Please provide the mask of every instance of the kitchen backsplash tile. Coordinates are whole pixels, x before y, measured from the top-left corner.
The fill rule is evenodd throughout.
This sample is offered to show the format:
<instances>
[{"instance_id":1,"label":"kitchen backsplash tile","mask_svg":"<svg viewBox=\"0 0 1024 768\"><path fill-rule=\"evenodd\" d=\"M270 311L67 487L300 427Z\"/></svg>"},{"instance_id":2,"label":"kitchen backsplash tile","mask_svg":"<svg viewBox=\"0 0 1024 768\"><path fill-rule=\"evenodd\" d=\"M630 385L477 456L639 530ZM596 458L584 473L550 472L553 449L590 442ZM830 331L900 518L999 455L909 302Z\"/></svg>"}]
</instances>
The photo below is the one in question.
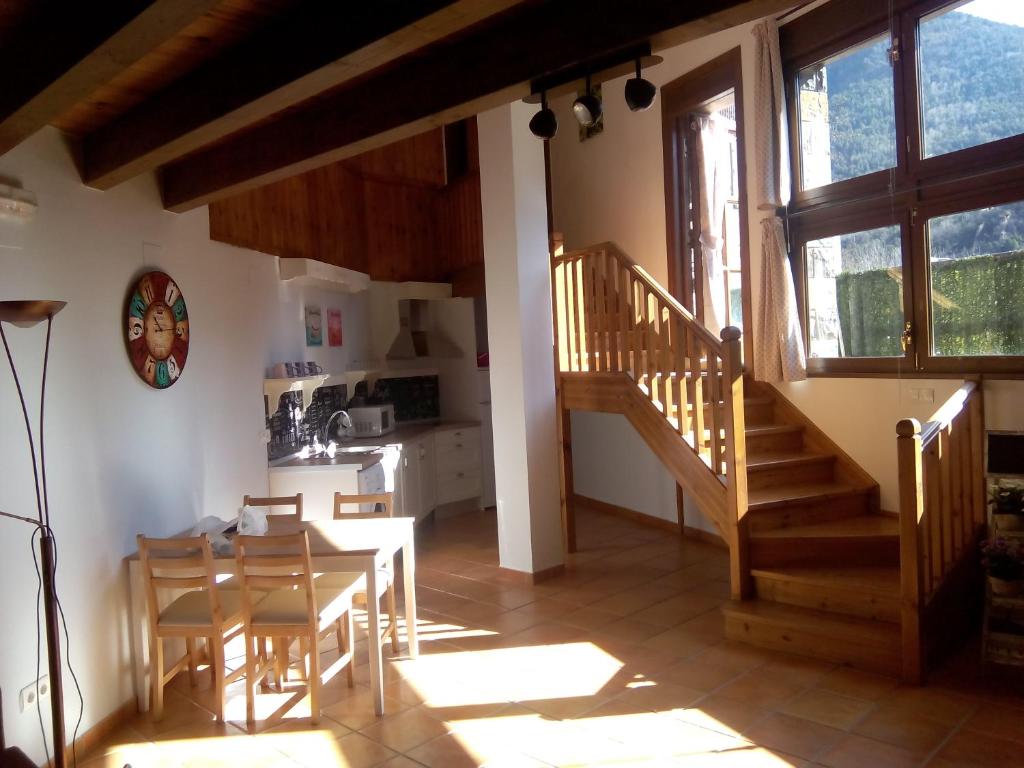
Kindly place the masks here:
<instances>
[{"instance_id":1,"label":"kitchen backsplash tile","mask_svg":"<svg viewBox=\"0 0 1024 768\"><path fill-rule=\"evenodd\" d=\"M344 408L347 402L347 386L342 384L331 386L322 386L314 391L310 407L302 412L302 392L287 392L281 395L277 410L267 417L266 424L270 432L270 441L267 447L269 461L295 453L305 445L312 443L312 438L321 432L328 418L337 410ZM301 418L296 419L296 413L301 414Z\"/></svg>"},{"instance_id":2,"label":"kitchen backsplash tile","mask_svg":"<svg viewBox=\"0 0 1024 768\"><path fill-rule=\"evenodd\" d=\"M268 460L273 460L293 454L312 442L314 436L320 434L332 413L348 406L348 394L346 384L320 387L314 392L310 407L302 412L302 392L288 392L281 395L276 411L266 416L266 426L270 433L270 441L267 446ZM439 383L437 375L379 379L368 401L372 403L390 402L394 404L396 423L436 420L440 418L440 404Z\"/></svg>"},{"instance_id":3,"label":"kitchen backsplash tile","mask_svg":"<svg viewBox=\"0 0 1024 768\"><path fill-rule=\"evenodd\" d=\"M436 420L440 418L440 397L438 376L418 376L412 377L378 379L369 402L380 403L392 402L394 406L396 423Z\"/></svg>"}]
</instances>

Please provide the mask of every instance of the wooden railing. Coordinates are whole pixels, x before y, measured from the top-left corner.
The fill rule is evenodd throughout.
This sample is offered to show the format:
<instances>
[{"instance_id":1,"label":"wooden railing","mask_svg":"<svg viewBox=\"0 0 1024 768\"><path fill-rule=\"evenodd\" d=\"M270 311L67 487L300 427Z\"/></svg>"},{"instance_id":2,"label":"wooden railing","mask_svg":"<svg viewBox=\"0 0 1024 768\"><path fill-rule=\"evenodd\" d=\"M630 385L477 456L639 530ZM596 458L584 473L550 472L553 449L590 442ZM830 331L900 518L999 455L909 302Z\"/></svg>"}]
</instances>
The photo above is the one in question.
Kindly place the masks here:
<instances>
[{"instance_id":1,"label":"wooden railing","mask_svg":"<svg viewBox=\"0 0 1024 768\"><path fill-rule=\"evenodd\" d=\"M733 327L726 328L719 340L650 276L611 242L556 256L552 262L552 287L557 365L563 374L594 373L621 373L629 376L680 437L680 449L687 445L728 490L728 520L716 520L731 545L735 563L734 593L748 592L747 582L745 520L747 504L743 403L743 377L740 331Z\"/></svg>"},{"instance_id":2,"label":"wooden railing","mask_svg":"<svg viewBox=\"0 0 1024 768\"><path fill-rule=\"evenodd\" d=\"M929 618L944 612L930 610L939 599L970 575L970 565L976 561L979 535L984 529L986 516L983 464L984 416L981 386L975 382L967 382L923 425L915 419L903 419L897 425L900 514L900 557L904 679L920 682L925 674L929 649L938 634L952 634L950 626L930 627Z\"/></svg>"}]
</instances>

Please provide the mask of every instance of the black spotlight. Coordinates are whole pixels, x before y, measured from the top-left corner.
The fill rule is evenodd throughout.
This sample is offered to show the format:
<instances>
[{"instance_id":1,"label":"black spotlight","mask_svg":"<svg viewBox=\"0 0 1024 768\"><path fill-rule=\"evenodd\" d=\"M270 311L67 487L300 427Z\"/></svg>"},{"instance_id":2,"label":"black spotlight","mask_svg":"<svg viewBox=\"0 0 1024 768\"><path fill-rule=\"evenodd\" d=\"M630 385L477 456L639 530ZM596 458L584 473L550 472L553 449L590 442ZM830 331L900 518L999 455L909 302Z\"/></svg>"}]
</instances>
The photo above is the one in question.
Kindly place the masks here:
<instances>
[{"instance_id":1,"label":"black spotlight","mask_svg":"<svg viewBox=\"0 0 1024 768\"><path fill-rule=\"evenodd\" d=\"M601 118L603 110L602 103L591 91L591 80L589 76L586 79L585 93L574 101L573 106L573 112L576 119L582 127L590 127L596 124Z\"/></svg>"},{"instance_id":2,"label":"black spotlight","mask_svg":"<svg viewBox=\"0 0 1024 768\"><path fill-rule=\"evenodd\" d=\"M558 126L557 115L548 107L546 91L541 95L541 108L531 119L529 123L529 130L537 137L546 140L551 139L556 133Z\"/></svg>"},{"instance_id":3,"label":"black spotlight","mask_svg":"<svg viewBox=\"0 0 1024 768\"><path fill-rule=\"evenodd\" d=\"M639 59L636 59L636 76L628 80L625 85L625 98L628 108L633 112L647 110L654 102L657 92L656 85L641 77L641 64Z\"/></svg>"}]
</instances>

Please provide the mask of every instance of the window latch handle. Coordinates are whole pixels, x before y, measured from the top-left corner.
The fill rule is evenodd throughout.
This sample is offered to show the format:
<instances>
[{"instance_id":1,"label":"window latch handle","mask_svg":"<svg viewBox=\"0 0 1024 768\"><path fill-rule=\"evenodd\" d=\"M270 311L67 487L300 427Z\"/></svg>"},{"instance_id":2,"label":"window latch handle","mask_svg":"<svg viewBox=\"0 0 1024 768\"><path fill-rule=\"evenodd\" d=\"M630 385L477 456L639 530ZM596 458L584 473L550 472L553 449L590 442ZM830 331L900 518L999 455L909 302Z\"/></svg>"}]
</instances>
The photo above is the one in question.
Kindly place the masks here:
<instances>
[{"instance_id":1,"label":"window latch handle","mask_svg":"<svg viewBox=\"0 0 1024 768\"><path fill-rule=\"evenodd\" d=\"M900 337L900 345L903 352L906 352L907 350L913 342L912 322L908 321L905 324L904 329Z\"/></svg>"}]
</instances>

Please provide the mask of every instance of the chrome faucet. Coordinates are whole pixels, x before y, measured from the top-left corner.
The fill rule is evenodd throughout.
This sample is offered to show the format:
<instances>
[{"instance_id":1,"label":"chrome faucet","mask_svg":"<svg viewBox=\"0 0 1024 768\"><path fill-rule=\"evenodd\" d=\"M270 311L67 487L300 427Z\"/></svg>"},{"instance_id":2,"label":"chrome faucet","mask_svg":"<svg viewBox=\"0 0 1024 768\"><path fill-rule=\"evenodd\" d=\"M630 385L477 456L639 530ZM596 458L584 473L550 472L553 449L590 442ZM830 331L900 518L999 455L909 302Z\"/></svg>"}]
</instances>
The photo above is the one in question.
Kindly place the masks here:
<instances>
[{"instance_id":1,"label":"chrome faucet","mask_svg":"<svg viewBox=\"0 0 1024 768\"><path fill-rule=\"evenodd\" d=\"M330 442L328 438L331 424L336 417L341 416L341 426L345 431L341 438L343 440L349 440L353 438L351 432L353 425L352 421L347 411L340 409L331 414L325 423L322 432L323 444L326 445Z\"/></svg>"}]
</instances>

